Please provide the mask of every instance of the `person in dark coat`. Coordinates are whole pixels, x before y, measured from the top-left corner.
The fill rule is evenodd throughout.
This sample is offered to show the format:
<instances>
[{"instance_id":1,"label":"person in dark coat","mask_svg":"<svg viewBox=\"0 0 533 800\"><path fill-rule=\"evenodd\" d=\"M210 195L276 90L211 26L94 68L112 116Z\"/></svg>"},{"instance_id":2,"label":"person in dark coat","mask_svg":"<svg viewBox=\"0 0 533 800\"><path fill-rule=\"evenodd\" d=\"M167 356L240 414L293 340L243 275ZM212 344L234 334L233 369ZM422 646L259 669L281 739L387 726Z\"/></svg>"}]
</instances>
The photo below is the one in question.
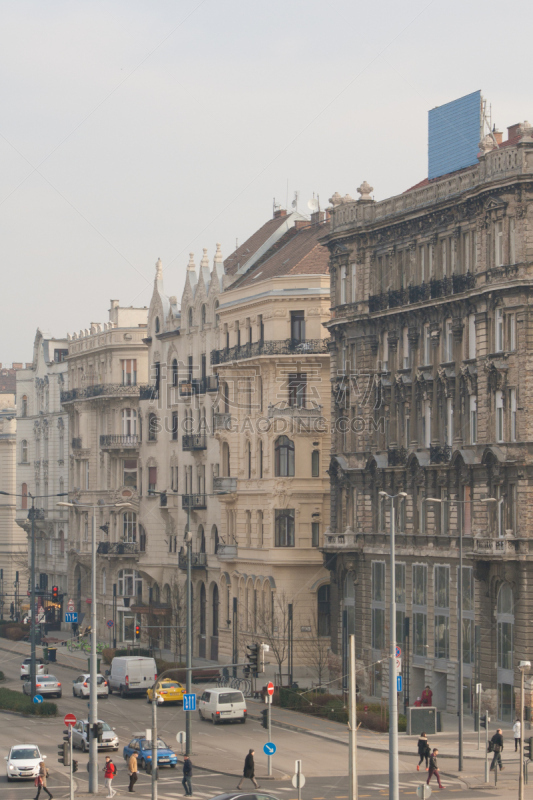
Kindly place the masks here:
<instances>
[{"instance_id":1,"label":"person in dark coat","mask_svg":"<svg viewBox=\"0 0 533 800\"><path fill-rule=\"evenodd\" d=\"M494 753L490 769L493 770L496 766L498 764L501 772L503 768L502 764L501 753L503 750L503 740L502 729L498 728L496 732L491 739L492 749L493 753Z\"/></svg>"},{"instance_id":2,"label":"person in dark coat","mask_svg":"<svg viewBox=\"0 0 533 800\"><path fill-rule=\"evenodd\" d=\"M185 792L185 796L192 796L192 785L191 781L192 777L192 763L188 755L184 755L183 768L183 775L182 784L184 788Z\"/></svg>"},{"instance_id":3,"label":"person in dark coat","mask_svg":"<svg viewBox=\"0 0 533 800\"><path fill-rule=\"evenodd\" d=\"M43 760L39 765L39 774L36 780L36 784L38 788L35 800L38 800L42 788L48 794L49 800L52 800L53 796L50 792L47 787L47 782L48 771Z\"/></svg>"},{"instance_id":4,"label":"person in dark coat","mask_svg":"<svg viewBox=\"0 0 533 800\"><path fill-rule=\"evenodd\" d=\"M237 789L240 790L243 779L247 778L251 780L255 788L260 788L255 778L255 774L254 755L255 751L251 748L245 759L244 767L243 772L243 776L237 785Z\"/></svg>"},{"instance_id":5,"label":"person in dark coat","mask_svg":"<svg viewBox=\"0 0 533 800\"><path fill-rule=\"evenodd\" d=\"M429 761L429 770L428 774L427 783L429 785L432 776L435 775L437 779L438 783L440 789L444 789L440 779L440 775L438 767L438 763L437 759L438 753L438 749L434 748L430 756Z\"/></svg>"},{"instance_id":6,"label":"person in dark coat","mask_svg":"<svg viewBox=\"0 0 533 800\"><path fill-rule=\"evenodd\" d=\"M421 770L419 769L425 758L426 766L426 772L429 767L429 758L431 752L426 734L422 732L419 739L417 744L419 757L420 758L419 762L417 766L417 771Z\"/></svg>"}]
</instances>

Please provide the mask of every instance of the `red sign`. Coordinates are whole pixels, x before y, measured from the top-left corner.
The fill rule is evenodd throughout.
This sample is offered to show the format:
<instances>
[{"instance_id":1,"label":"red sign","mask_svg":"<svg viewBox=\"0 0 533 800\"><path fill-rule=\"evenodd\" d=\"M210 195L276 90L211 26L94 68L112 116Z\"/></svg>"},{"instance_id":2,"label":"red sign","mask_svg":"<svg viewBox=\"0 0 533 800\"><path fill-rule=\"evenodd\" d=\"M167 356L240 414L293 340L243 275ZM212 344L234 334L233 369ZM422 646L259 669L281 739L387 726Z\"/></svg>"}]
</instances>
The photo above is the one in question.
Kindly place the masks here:
<instances>
[{"instance_id":1,"label":"red sign","mask_svg":"<svg viewBox=\"0 0 533 800\"><path fill-rule=\"evenodd\" d=\"M274 684L271 682L270 681L267 685L267 691L268 695L272 696L274 693Z\"/></svg>"},{"instance_id":2,"label":"red sign","mask_svg":"<svg viewBox=\"0 0 533 800\"><path fill-rule=\"evenodd\" d=\"M75 715L70 713L71 714L66 714L64 718L64 722L65 726L72 726L76 724L77 720L76 716Z\"/></svg>"}]
</instances>

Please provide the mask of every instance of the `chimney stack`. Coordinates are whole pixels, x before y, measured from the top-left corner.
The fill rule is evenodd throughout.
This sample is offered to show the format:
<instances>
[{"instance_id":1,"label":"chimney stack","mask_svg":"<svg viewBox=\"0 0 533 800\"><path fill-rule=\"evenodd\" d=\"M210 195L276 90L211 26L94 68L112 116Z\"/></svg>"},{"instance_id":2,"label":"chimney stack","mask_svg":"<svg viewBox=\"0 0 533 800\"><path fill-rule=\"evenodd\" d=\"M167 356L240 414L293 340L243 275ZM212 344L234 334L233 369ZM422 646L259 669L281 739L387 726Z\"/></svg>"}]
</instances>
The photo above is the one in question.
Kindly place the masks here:
<instances>
[{"instance_id":1,"label":"chimney stack","mask_svg":"<svg viewBox=\"0 0 533 800\"><path fill-rule=\"evenodd\" d=\"M508 140L515 139L518 135L518 127L519 129L521 123L517 123L507 128L508 132Z\"/></svg>"}]
</instances>

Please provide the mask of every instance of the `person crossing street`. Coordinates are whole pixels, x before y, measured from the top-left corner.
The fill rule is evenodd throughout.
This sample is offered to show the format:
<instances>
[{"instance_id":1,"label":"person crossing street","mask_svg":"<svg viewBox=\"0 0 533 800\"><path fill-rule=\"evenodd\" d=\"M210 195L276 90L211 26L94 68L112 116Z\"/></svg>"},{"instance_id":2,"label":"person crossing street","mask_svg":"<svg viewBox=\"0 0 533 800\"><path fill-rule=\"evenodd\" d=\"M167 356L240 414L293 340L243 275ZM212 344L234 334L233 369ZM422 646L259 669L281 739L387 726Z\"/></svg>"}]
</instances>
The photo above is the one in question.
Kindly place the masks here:
<instances>
[{"instance_id":1,"label":"person crossing street","mask_svg":"<svg viewBox=\"0 0 533 800\"><path fill-rule=\"evenodd\" d=\"M254 749L250 749L245 759L243 774L236 789L240 790L243 781L246 777L251 780L255 788L260 788L255 778Z\"/></svg>"},{"instance_id":2,"label":"person crossing street","mask_svg":"<svg viewBox=\"0 0 533 800\"><path fill-rule=\"evenodd\" d=\"M105 786L108 791L107 798L112 798L117 792L112 787L112 781L116 774L116 767L109 756L106 756L104 768L104 780Z\"/></svg>"},{"instance_id":3,"label":"person crossing street","mask_svg":"<svg viewBox=\"0 0 533 800\"><path fill-rule=\"evenodd\" d=\"M128 792L134 792L134 786L137 781L138 777L138 760L137 762L138 755L134 750L128 761L128 769L130 778Z\"/></svg>"},{"instance_id":4,"label":"person crossing street","mask_svg":"<svg viewBox=\"0 0 533 800\"><path fill-rule=\"evenodd\" d=\"M427 785L429 785L432 776L435 775L437 779L440 790L445 788L442 784L440 778L440 773L439 773L437 757L438 755L438 749L434 748L430 756L429 761L429 769L427 781Z\"/></svg>"},{"instance_id":5,"label":"person crossing street","mask_svg":"<svg viewBox=\"0 0 533 800\"><path fill-rule=\"evenodd\" d=\"M493 736L490 741L492 748L492 752L494 753L490 769L491 770L495 769L498 764L500 771L504 769L502 762L501 754L503 750L503 740L502 729L498 728L496 732Z\"/></svg>"},{"instance_id":6,"label":"person crossing street","mask_svg":"<svg viewBox=\"0 0 533 800\"><path fill-rule=\"evenodd\" d=\"M184 755L183 768L183 775L182 784L184 788L185 792L185 796L192 796L193 793L191 780L192 778L192 763L188 755Z\"/></svg>"}]
</instances>

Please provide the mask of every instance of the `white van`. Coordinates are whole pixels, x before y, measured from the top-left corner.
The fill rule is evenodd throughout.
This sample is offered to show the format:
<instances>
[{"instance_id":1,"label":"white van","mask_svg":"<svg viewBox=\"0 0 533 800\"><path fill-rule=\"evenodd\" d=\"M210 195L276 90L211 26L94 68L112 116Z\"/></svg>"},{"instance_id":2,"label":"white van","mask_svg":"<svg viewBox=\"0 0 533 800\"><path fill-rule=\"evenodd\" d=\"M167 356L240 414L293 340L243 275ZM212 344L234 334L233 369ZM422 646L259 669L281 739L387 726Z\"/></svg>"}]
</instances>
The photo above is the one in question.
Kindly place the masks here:
<instances>
[{"instance_id":1,"label":"white van","mask_svg":"<svg viewBox=\"0 0 533 800\"><path fill-rule=\"evenodd\" d=\"M112 661L108 677L109 695L114 691L119 692L122 697L135 694L146 694L147 690L152 687L157 677L157 667L154 659L149 657L133 656L115 657Z\"/></svg>"},{"instance_id":2,"label":"white van","mask_svg":"<svg viewBox=\"0 0 533 800\"><path fill-rule=\"evenodd\" d=\"M200 698L198 706L200 720L209 719L215 724L224 721L234 721L238 720L242 723L246 722L247 714L247 710L243 692L225 688L217 688L204 691Z\"/></svg>"}]
</instances>

